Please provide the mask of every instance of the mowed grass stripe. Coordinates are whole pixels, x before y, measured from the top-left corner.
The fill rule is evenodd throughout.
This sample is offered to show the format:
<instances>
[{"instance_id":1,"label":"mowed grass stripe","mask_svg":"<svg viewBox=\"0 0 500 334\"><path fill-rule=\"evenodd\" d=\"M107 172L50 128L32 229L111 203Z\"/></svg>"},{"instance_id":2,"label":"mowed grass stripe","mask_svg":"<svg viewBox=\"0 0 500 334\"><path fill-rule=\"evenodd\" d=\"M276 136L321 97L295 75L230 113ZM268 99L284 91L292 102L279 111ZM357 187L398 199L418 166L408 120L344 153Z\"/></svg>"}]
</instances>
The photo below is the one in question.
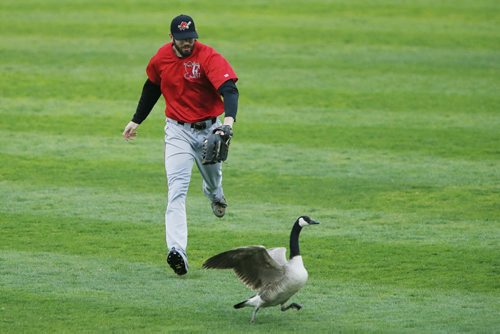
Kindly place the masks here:
<instances>
[{"instance_id":1,"label":"mowed grass stripe","mask_svg":"<svg viewBox=\"0 0 500 334\"><path fill-rule=\"evenodd\" d=\"M317 170L321 170L321 177L342 178L346 176L369 179L376 178L378 181L425 186L492 186L492 180L500 178L500 173L496 167L495 159L478 161L443 158L411 151L402 159L399 153L386 150L352 149L339 150L319 148L312 148L305 150L301 147L293 144L267 144L240 142L235 141L231 153L231 157L224 166L230 173L250 172L256 174L291 175L317 177ZM4 131L3 134L13 142L9 145L1 148L0 152L12 157L8 164L22 163L28 151L34 164L38 161L55 161L55 164L73 163L85 160L90 167L97 159L104 169L106 162L111 169L124 165L136 164L151 170L163 171L163 158L157 154L163 152L163 140L144 138L133 144L124 142L121 138L85 136L50 135L30 132ZM249 154L261 157L252 161L246 161L244 157ZM277 152L288 152L289 158L282 158ZM312 160L317 169L308 168ZM466 175L462 174L464 169L471 171ZM103 150L95 150L100 145ZM301 159L292 159L300 155ZM108 173L104 170L99 173Z\"/></svg>"},{"instance_id":2,"label":"mowed grass stripe","mask_svg":"<svg viewBox=\"0 0 500 334\"><path fill-rule=\"evenodd\" d=\"M424 5L416 5L413 9L406 4L392 4L370 6L370 2L364 2L358 13L350 8L346 20L342 23L342 11L330 3L309 3L307 13L303 10L301 1L288 3L286 11L279 11L280 5L268 5L264 8L249 6L236 6L235 10L248 13L247 26L245 26L245 15L239 15L238 19L231 17L226 21L241 29L237 31L239 38L248 38L250 34L239 34L253 27L253 36L268 38L267 27L271 25L274 27L275 35L290 39L296 36L310 36L319 31L330 32L335 28L334 32L349 39L358 38L371 34L373 38L366 38L361 41L366 44L376 42L381 40L385 43L395 43L404 44L404 37L411 44L415 43L453 46L458 44L473 47L481 45L478 41L488 36L484 31L480 31L468 39L463 36L478 31L478 25L483 25L489 21L494 22L494 16L483 8L494 7L492 2L487 2L476 11L466 6L438 7L434 12ZM149 30L143 28L144 24L155 22L163 22L164 18L151 6L144 6L145 10L141 11L142 16L129 20L131 13L127 6L120 6L125 9L122 13L116 8L112 8L118 17L116 21L109 22L109 11L101 6L102 12L98 8L87 4L82 8L81 4L66 5L64 9L69 15L66 22L63 15L51 20L52 6L56 6L60 11L60 4L49 4L41 14L43 21L45 12L49 17L41 29L35 30L21 21L17 25L11 22L10 32L42 34L56 29L61 34L78 36L82 30L88 35L123 36L125 31L127 35L142 34ZM290 23L305 19L308 12L311 18L324 16L323 25L315 25L298 27ZM219 7L215 3L199 10L214 15L220 15ZM72 13L80 18L91 14L93 19L72 19ZM351 35L349 31L363 31L364 26L367 34ZM494 24L486 25L485 31L495 31ZM156 17L156 19L143 24L144 17ZM473 28L469 30L466 22L474 19L478 21L470 24ZM484 45L491 45L498 36L494 36ZM418 15L422 8L426 8L428 13ZM449 29L449 35L445 34L440 38L440 33ZM386 12L376 15L376 9L381 9ZM447 18L446 25L441 22L443 17ZM335 20L329 13L337 13ZM462 29L464 33L458 34L454 32ZM433 33L433 39L428 38L429 33ZM349 33L342 33L343 26ZM120 29L120 25L125 26L129 29ZM135 29L130 29L131 24L136 25ZM389 14L392 20L385 19ZM450 26L455 19L455 26ZM415 30L412 35L411 29ZM375 12L370 12L370 8ZM436 23L432 24L433 19Z\"/></svg>"},{"instance_id":3,"label":"mowed grass stripe","mask_svg":"<svg viewBox=\"0 0 500 334\"><path fill-rule=\"evenodd\" d=\"M330 281L316 281L314 285L309 286L299 294L297 299L305 305L300 314L282 313L275 309L264 309L259 314L260 321L268 323L266 330L270 327L277 332L281 331L306 330L315 324L320 323L320 331L358 331L369 332L374 328L369 324L382 319L385 325L384 332L399 332L403 329L409 331L419 330L432 331L439 329L443 331L451 329L457 332L470 332L479 327L494 330L497 322L492 315L481 316L480 311L485 305L492 306L495 310L495 299L490 296L471 294L436 294L435 290L397 289L353 283L339 283L332 286ZM248 310L234 310L229 306L237 299L222 300L214 294L204 294L204 300L216 296L205 304L198 304L194 313L198 319L201 315L206 317L206 325L199 324L173 325L169 319L173 316L180 316L187 311L193 315L193 311L182 307L174 308L167 306L153 306L115 303L96 298L80 298L69 295L64 296L42 295L35 293L23 293L21 298L10 290L2 292L5 299L11 302L13 312L3 319L3 323L8 324L12 332L29 329L30 318L26 316L41 307L51 310L37 321L37 328L44 331L64 327L69 321L88 331L99 331L105 328L126 332L139 331L163 331L167 330L199 332L211 330L221 333L232 333L244 331L248 333L262 333L261 327L251 326L247 322L249 315ZM206 316L202 310L208 307L216 310L217 319L226 327L217 327L213 319L213 314ZM334 296L340 306L333 308L329 305ZM241 287L234 296L242 297L247 296ZM322 288L313 292L305 292L316 285ZM311 299L318 300L314 306L306 302ZM331 317L323 318L317 313L328 313ZM224 284L230 283L234 278L222 280ZM227 289L223 287L212 290L216 292ZM451 325L444 325L445 320L450 320ZM408 309L401 309L402 304L408 305ZM221 277L212 277L213 281L218 281ZM417 315L408 319L408 313ZM478 322L478 318L483 318L482 323ZM353 300L355 294L360 296ZM325 289L331 292L325 294Z\"/></svg>"},{"instance_id":4,"label":"mowed grass stripe","mask_svg":"<svg viewBox=\"0 0 500 334\"><path fill-rule=\"evenodd\" d=\"M310 203L312 207L322 207L327 208L333 205L346 208L352 208L359 204L367 208L375 208L381 205L388 210L408 210L412 212L431 212L441 217L455 217L462 215L468 219L480 219L485 216L482 209L495 211L495 204L498 193L498 185L480 186L476 184L462 185L432 185L430 181L423 183L417 183L413 180L406 181L388 177L344 175L326 177L319 174L317 176L290 174L275 172L247 172L236 169L226 168L226 177L237 178L239 182L229 183L226 187L228 194L249 200L269 200L276 202ZM165 183L161 163L149 165L148 170L142 165L140 175L135 171L139 166L117 164L113 161L96 161L76 160L67 165L69 159L20 159L12 156L8 158L9 164L2 168L4 177L16 182L33 179L29 184L36 185L54 185L80 187L93 185L97 192L107 186L117 192L121 192L127 196L130 186L130 180L137 179L141 182L134 182L134 191L139 192L143 191L161 193L165 191ZM199 178L194 178L190 188L198 191L201 187ZM441 205L434 207L427 207L429 198ZM275 190L274 183L280 184L280 191ZM307 164L300 164L296 168L307 168ZM367 185L369 179L378 181ZM324 195L320 198L316 197L319 191ZM362 195L358 193L359 189L363 189Z\"/></svg>"},{"instance_id":5,"label":"mowed grass stripe","mask_svg":"<svg viewBox=\"0 0 500 334\"><path fill-rule=\"evenodd\" d=\"M335 69L335 75L326 72L318 74L311 72L311 68L297 69L286 69L287 76L280 75L285 69L276 67L254 72L252 77L242 77L246 80L253 79L264 74L269 77L268 82L274 87L280 87L294 91L302 88L307 89L314 89L322 92L334 89L339 92L350 91L357 87L359 93L390 92L397 94L410 92L418 96L422 94L431 94L436 92L449 96L457 96L472 97L487 99L493 99L497 96L496 91L492 85L496 78L484 74L476 77L471 80L471 76L457 75L452 85L449 81L450 77L438 74L397 71L387 72L380 71L368 73L362 78L356 76L353 70ZM70 68L60 65L46 66L18 64L20 65L8 65L9 71L16 75L23 76L44 77L50 75L54 82L65 80L81 80L88 78L95 81L97 77L102 77L110 73L109 64L92 64ZM117 82L123 80L137 80L138 74L135 70L125 72L120 70L120 74L114 78ZM102 58L102 55L95 55Z\"/></svg>"},{"instance_id":6,"label":"mowed grass stripe","mask_svg":"<svg viewBox=\"0 0 500 334\"><path fill-rule=\"evenodd\" d=\"M303 239L303 255L308 265L310 274L319 278L329 272L336 272L334 281L352 282L357 281L373 284L392 285L398 288L421 288L438 289L442 291L461 291L471 293L487 293L492 288L499 288L497 280L499 261L489 248L471 248L436 244L423 247L419 244L407 241L394 243L380 242L370 242L332 236L325 239L317 233L311 234ZM41 269L53 267L57 271L72 272L67 263L60 263L56 258L71 258L70 254L78 255L80 259L75 261L76 267L85 264L84 256L95 258L93 261L109 263L94 267L103 268L88 274L93 275L108 271L114 267L113 263L126 262L127 267L143 267L145 261L161 269L162 281L168 279L164 265L165 258L158 251L157 243L149 245L145 242L140 243L141 251L136 247L132 247L132 241L120 245L119 239L112 236L108 238L98 237L96 233L85 233L85 229L91 230L82 224L78 224L82 241L76 240L74 248L65 249L57 244L57 239L52 236L50 240L55 245L53 253L46 253L42 244L34 243L32 248L19 246L20 250L44 252L36 256L29 256L28 261L36 263L44 262L55 263L42 265ZM191 267L193 274L188 280L199 279L201 264L210 254L205 247L195 245L190 248ZM32 274L27 278L17 282L25 281L27 288L38 290L36 283L46 278L50 281L46 283L56 285L62 284L42 274L40 278ZM10 251L1 251L4 262L2 280L9 280L9 270L16 261L4 258ZM269 247L276 246L276 240L272 235L262 233L259 239L261 243ZM158 281L149 274L144 276L143 280ZM37 265L26 266L27 271L34 271ZM113 289L103 287L99 289L112 294ZM108 284L108 279L94 284ZM318 254L313 251L319 247L323 250ZM81 270L85 274L89 269L84 266ZM202 233L195 228L195 237ZM225 237L232 237L234 233L227 233ZM124 275L123 281L132 279ZM16 265L17 270L23 270L21 266ZM17 263L23 262L17 257ZM335 262L326 260L335 258ZM83 246L78 250L77 244ZM6 282L7 286L14 282ZM177 284L174 280L171 284Z\"/></svg>"},{"instance_id":7,"label":"mowed grass stripe","mask_svg":"<svg viewBox=\"0 0 500 334\"><path fill-rule=\"evenodd\" d=\"M269 88L264 91L256 86L252 87L244 87L244 92L251 96L241 100L241 107L249 110L250 114L245 116L241 115L238 117L252 117L251 113L252 109L258 109L261 105L265 107L270 106L273 102L287 109L294 107L301 109L308 108L308 113L314 114L317 108L322 111L326 108L334 109L363 110L367 108L378 110L429 110L449 111L451 117L454 111L461 113L472 113L476 112L490 114L499 103L500 98L495 96L484 97L479 96L455 94L441 95L437 92L428 92L416 93L403 91L395 95L393 91L377 91L365 93L343 90L333 93L326 88L305 90L299 89ZM100 84L110 86L109 90L103 91L95 81L87 80L74 83L70 80L62 78L56 79L39 76L42 81L37 83L18 82L5 88L5 96L12 98L18 96L24 98L31 96L40 100L51 99L61 95L71 100L80 100L114 99L130 101L130 107L123 111L126 122L130 118L129 114L133 114L137 102L131 102L140 95L142 82L146 78L142 75L137 79L141 84L122 82L117 82L113 79L103 79ZM18 76L12 73L6 76L13 80ZM308 100L314 100L316 107L312 107ZM13 117L24 117L21 115L13 115ZM303 116L307 119L307 113ZM52 87L48 91L47 87ZM244 123L240 122L244 128ZM336 120L332 119L332 123ZM120 128L124 126L120 124Z\"/></svg>"},{"instance_id":8,"label":"mowed grass stripe","mask_svg":"<svg viewBox=\"0 0 500 334\"><path fill-rule=\"evenodd\" d=\"M330 208L307 205L294 205L273 201L266 205L260 204L257 200L232 195L226 221L219 222L210 214L208 202L197 189L191 189L188 204L190 233L201 236L210 232L224 237L227 230L235 234L235 240L245 239L247 243L260 244L262 238L268 238L272 244L288 245L287 232L294 217L309 212L325 222L320 235L342 237L348 239L390 243L407 242L419 245L434 244L469 247L494 248L498 241L497 226L490 222L499 219L494 215L475 214L471 207L449 209L449 201L440 201L448 206L446 210L433 210L414 199L413 207L405 208L401 202L412 200L408 194L393 194L401 203L392 198L392 209L382 211L375 204L380 204L384 197L368 196L368 200L374 201L372 208L358 209L349 202L332 199ZM118 240L125 236L134 244L159 243L163 250L163 232L159 234L151 233L144 243L139 242L136 238L144 238L145 230L163 231L165 203L162 194L150 195L140 193L141 202L120 192L109 193L103 190L79 188L51 188L41 191L26 187L13 187L12 195L4 197L7 205L2 211L5 227L5 235L11 235L12 239L6 237L6 244L18 244L23 247L31 247L33 238L50 249L52 243L46 243L43 235L57 231L56 236L83 232L87 239L114 237ZM200 247L219 246L218 236L212 241L205 239ZM139 227L142 233L128 232L131 226L156 225L156 227ZM80 241L75 241L76 249L92 247L100 244L82 245ZM479 207L474 203L476 210L488 210L487 203ZM255 230L267 231L271 228L277 232L256 233ZM103 236L91 237L101 229ZM68 223L54 224L68 219ZM229 194L238 194L230 189ZM495 204L491 195L491 205ZM263 214L256 217L255 212ZM244 224L249 220L253 224ZM15 233L23 229L24 233ZM121 241L128 245L129 241Z\"/></svg>"},{"instance_id":9,"label":"mowed grass stripe","mask_svg":"<svg viewBox=\"0 0 500 334\"><path fill-rule=\"evenodd\" d=\"M300 45L281 41L242 46L242 49L234 49L230 41L213 38L203 42L215 45L232 59L235 67L246 65L259 64L254 70L259 73L271 66L276 70L302 68L349 68L355 69L362 65L368 75L382 68L386 70L405 72L414 71L416 64L421 72L433 68L435 73L440 73L446 70L448 75L472 75L474 70L498 70L498 52L494 49L475 50L467 47L452 49L442 46L433 48L421 46L395 46L387 45L371 46L364 43L341 43L329 45L311 44L311 47L321 47L323 56L319 62L318 55L300 47ZM20 60L11 64L32 64L35 59L39 64L52 65L47 60L58 60L59 65L74 64L80 66L90 64L96 65L109 63L116 55L124 60L115 66L130 64L143 68L145 63L138 56L150 57L166 40L160 36L145 36L132 44L129 38L112 38L104 36L100 38L84 36L78 37L50 37L42 44L39 38L35 38L30 35L15 37L7 35L3 41L5 54L14 53ZM272 47L279 51L279 58L265 51ZM450 71L456 66L464 66L464 72ZM245 72L241 75L252 75ZM58 52L54 53L55 48Z\"/></svg>"},{"instance_id":10,"label":"mowed grass stripe","mask_svg":"<svg viewBox=\"0 0 500 334\"><path fill-rule=\"evenodd\" d=\"M500 125L500 116L491 109L477 110L473 113L463 110L453 110L432 108L420 109L415 109L409 104L396 109L375 109L367 105L357 109L341 108L343 109L296 106L277 106L258 104L252 104L247 100L244 108L252 108L250 113L242 113L237 117L243 120L235 125L235 130L247 127L249 122L254 123L265 118L266 123L300 123L309 126L320 124L331 124L337 126L370 126L375 127L382 126L393 127L438 129L455 128L481 129L494 130ZM5 110L0 110L0 114L20 114L34 118L41 118L54 115L54 109L63 121L82 114L115 124L112 132L105 132L100 129L98 139L106 142L115 141L117 134L121 134L123 120L128 120L128 115L123 115L127 111L134 112L137 100L131 96L130 100L123 99L117 100L97 100L43 99L36 100L26 97L0 97L0 102ZM149 146L142 145L144 140L153 138L158 140L158 133L163 132L165 103L160 99L147 120L141 126L137 149ZM25 131L23 122L7 122L0 125L7 132L9 137L16 136L15 132L19 132L15 141L21 136L28 136L31 131L37 137L37 128L32 127ZM239 135L238 141L246 140ZM100 122L95 122L94 126L98 126ZM46 139L50 142L51 135ZM63 136L70 137L69 133ZM285 120L282 114L286 114ZM1 147L5 150L9 147Z\"/></svg>"},{"instance_id":11,"label":"mowed grass stripe","mask_svg":"<svg viewBox=\"0 0 500 334\"><path fill-rule=\"evenodd\" d=\"M251 121L237 129L242 142L248 141L260 143L287 144L292 138L298 147L306 148L311 147L372 149L399 152L416 152L438 156L463 159L464 156L472 160L481 158L494 159L497 155L498 141L500 137L495 129L484 129L480 132L473 128L451 127L434 129L427 127L416 128L412 126L406 128L394 126L364 126L348 125L339 126L334 123L334 116L331 124L302 126L284 121L280 123L268 124L262 124ZM46 115L39 117L28 115L15 115L11 117L15 122L6 123L3 128L7 130L27 131L34 130L51 134L59 134L86 135L90 133L110 133L118 139L122 129L121 122L105 117L95 117L95 126L90 129L82 125L88 121L89 115L81 113L63 120L58 115ZM155 125L154 132L160 138L164 123L163 117L159 114L156 120L156 125L149 121L149 126ZM147 133L147 127L139 130ZM258 124L260 131L254 131Z\"/></svg>"},{"instance_id":12,"label":"mowed grass stripe","mask_svg":"<svg viewBox=\"0 0 500 334\"><path fill-rule=\"evenodd\" d=\"M246 81L253 82L254 76L280 70L293 71L298 69L320 78L335 69L335 75L328 77L333 80L347 76L350 81L358 79L357 71L362 68L365 75L383 75L387 73L427 74L436 77L436 73L458 78L481 79L489 78L495 81L498 70L498 53L490 49L482 50L438 48L417 47L369 46L362 44L352 44L328 47L321 51L324 56L318 63L317 55L306 52L296 45L277 41L271 45L281 53L279 59L268 53L269 44L247 45L235 51L230 41L210 40L209 42L225 52L242 74L240 84ZM79 38L65 37L53 37L45 39L42 44L38 38L28 35L20 37L7 36L3 39L4 47L2 51L6 58L3 64L10 69L20 65L39 71L48 68L53 70L62 69L69 72L90 66L102 67L106 65L125 66L129 68L126 74L144 74L144 61L166 41L157 37L146 36L133 41L128 38L119 39L106 37L94 38L83 36ZM122 62L116 64L115 57L123 58ZM311 69L325 69L322 73ZM250 66L253 71L246 71ZM458 65L462 70L456 71Z\"/></svg>"},{"instance_id":13,"label":"mowed grass stripe","mask_svg":"<svg viewBox=\"0 0 500 334\"><path fill-rule=\"evenodd\" d=\"M366 239L359 235L341 236L331 233L311 233L303 238L302 251L308 265L311 276L320 278L330 272L336 272L332 280L348 282L368 282L372 284L390 285L401 288L418 288L423 287L444 290L476 292L487 292L492 288L498 288L497 276L500 263L493 252L494 240L490 240L490 246L486 245L488 235L479 244L473 237L467 242L460 242L457 237L461 230L448 228L448 232L455 242L443 243L434 243L422 240L406 240L390 241L379 232L379 240L373 241L374 233ZM42 216L37 219L24 216L22 228L15 229L24 234L14 242L6 242L2 247L9 247L7 251L49 252L63 256L74 255L99 258L99 261L127 261L153 264L164 267L166 249L160 239L162 228L158 225L137 225L124 222L116 223L105 223L88 219L74 219L67 226L48 223L49 218L56 219L60 217L50 217ZM227 239L234 240L241 238L241 231L224 229L210 226L216 222L199 223L195 221L190 227L192 238L197 239L214 230L221 233L220 237L202 244L191 244L188 249L191 267L195 279L200 277L196 270L201 268L201 264L216 250L223 251L219 244ZM275 229L273 233L253 233L247 244L260 244L270 247L286 245L286 234L277 232L287 230L290 224L265 224ZM6 236L14 237L11 232L17 222L4 223ZM7 216L13 220L23 217ZM414 226L408 225L408 230L414 230ZM70 245L64 239L74 240ZM314 252L320 248L322 253ZM28 287L33 284L27 282Z\"/></svg>"}]
</instances>

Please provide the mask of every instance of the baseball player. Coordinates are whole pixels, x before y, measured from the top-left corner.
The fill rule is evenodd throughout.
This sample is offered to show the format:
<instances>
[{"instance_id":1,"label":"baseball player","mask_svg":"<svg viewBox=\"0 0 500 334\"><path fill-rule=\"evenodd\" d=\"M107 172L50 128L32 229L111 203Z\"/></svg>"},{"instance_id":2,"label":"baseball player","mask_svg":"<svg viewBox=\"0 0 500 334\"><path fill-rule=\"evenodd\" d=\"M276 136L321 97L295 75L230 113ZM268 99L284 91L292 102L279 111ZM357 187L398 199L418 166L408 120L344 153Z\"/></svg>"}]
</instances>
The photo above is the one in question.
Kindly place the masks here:
<instances>
[{"instance_id":1,"label":"baseball player","mask_svg":"<svg viewBox=\"0 0 500 334\"><path fill-rule=\"evenodd\" d=\"M203 145L206 138L214 133L227 137L232 136L232 126L236 119L238 102L237 77L229 62L214 49L199 42L194 20L189 15L179 15L172 20L170 30L171 42L162 46L150 60L146 68L147 78L135 113L123 132L123 137L127 140L135 138L137 128L147 117L161 95L165 98L166 105L165 146L165 165L168 187L168 201L165 215L166 233L166 242L168 250L167 262L177 275L184 275L188 272L187 247L187 222L185 202L191 177L192 166L195 162L203 180L203 192L211 202L212 210L216 217L223 218L227 205L222 186L222 162L206 164L203 160ZM224 113L223 122L217 117Z\"/></svg>"}]
</instances>

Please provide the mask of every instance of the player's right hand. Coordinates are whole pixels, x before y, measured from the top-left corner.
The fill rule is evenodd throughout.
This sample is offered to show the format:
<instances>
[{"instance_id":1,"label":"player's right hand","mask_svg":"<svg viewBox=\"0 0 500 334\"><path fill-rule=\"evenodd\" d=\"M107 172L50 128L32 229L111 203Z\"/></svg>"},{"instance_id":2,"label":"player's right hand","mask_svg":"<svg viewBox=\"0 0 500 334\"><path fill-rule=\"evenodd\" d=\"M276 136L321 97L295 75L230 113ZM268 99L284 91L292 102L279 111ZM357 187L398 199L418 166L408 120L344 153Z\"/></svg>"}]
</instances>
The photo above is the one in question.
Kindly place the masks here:
<instances>
[{"instance_id":1,"label":"player's right hand","mask_svg":"<svg viewBox=\"0 0 500 334\"><path fill-rule=\"evenodd\" d=\"M125 140L131 140L135 138L137 134L136 132L136 128L140 125L132 121L130 121L126 126L122 134Z\"/></svg>"}]
</instances>

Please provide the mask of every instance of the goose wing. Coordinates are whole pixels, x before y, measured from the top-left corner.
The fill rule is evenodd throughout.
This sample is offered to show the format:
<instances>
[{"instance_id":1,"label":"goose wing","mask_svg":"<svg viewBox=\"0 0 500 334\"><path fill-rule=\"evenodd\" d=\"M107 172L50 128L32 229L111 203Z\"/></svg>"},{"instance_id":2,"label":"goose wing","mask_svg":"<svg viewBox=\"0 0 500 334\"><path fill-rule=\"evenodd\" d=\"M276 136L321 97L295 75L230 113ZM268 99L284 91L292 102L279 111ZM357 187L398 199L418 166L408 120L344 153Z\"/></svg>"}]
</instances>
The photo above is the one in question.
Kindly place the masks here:
<instances>
[{"instance_id":1,"label":"goose wing","mask_svg":"<svg viewBox=\"0 0 500 334\"><path fill-rule=\"evenodd\" d=\"M267 251L272 258L279 264L284 266L287 262L286 255L286 248L284 247L277 247L275 248L267 249Z\"/></svg>"},{"instance_id":2,"label":"goose wing","mask_svg":"<svg viewBox=\"0 0 500 334\"><path fill-rule=\"evenodd\" d=\"M203 265L203 268L224 269L233 269L241 281L250 288L254 290L258 290L263 286L280 278L285 272L284 267L272 258L264 246L249 246L247 247L241 247L218 254L206 260Z\"/></svg>"}]
</instances>

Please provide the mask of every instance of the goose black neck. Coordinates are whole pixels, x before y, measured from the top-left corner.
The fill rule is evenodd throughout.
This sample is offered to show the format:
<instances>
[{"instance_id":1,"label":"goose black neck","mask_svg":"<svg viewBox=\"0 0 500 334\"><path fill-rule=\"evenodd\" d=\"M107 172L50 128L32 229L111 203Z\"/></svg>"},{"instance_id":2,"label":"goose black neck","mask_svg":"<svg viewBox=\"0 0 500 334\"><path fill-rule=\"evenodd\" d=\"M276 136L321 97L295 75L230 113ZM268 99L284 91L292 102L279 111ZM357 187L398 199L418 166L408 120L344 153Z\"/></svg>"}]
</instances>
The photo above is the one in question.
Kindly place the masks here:
<instances>
[{"instance_id":1,"label":"goose black neck","mask_svg":"<svg viewBox=\"0 0 500 334\"><path fill-rule=\"evenodd\" d=\"M302 229L302 227L296 222L293 226L290 236L290 259L296 256L300 255L299 238L300 233Z\"/></svg>"}]
</instances>

